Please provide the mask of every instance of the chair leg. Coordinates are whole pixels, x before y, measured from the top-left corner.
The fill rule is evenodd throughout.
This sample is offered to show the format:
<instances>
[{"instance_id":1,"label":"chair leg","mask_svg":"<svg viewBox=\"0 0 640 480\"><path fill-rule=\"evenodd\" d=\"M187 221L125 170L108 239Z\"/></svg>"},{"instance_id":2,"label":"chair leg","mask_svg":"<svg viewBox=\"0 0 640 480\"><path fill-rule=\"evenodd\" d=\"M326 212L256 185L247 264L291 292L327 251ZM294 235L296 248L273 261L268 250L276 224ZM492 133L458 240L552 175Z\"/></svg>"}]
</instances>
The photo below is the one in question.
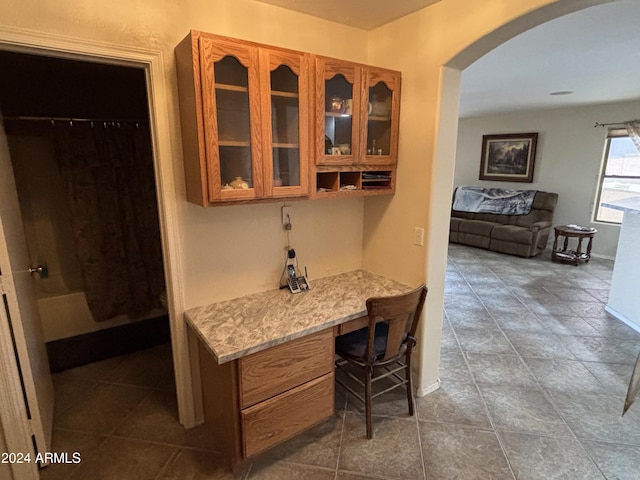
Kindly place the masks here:
<instances>
[{"instance_id":1,"label":"chair leg","mask_svg":"<svg viewBox=\"0 0 640 480\"><path fill-rule=\"evenodd\" d=\"M368 366L367 365L365 373L365 405L366 425L367 439L373 439L372 422L371 406L372 386L372 376L373 374L372 367Z\"/></svg>"},{"instance_id":2,"label":"chair leg","mask_svg":"<svg viewBox=\"0 0 640 480\"><path fill-rule=\"evenodd\" d=\"M407 353L406 358L406 367L405 372L407 383L406 382L407 392L407 397L410 417L414 415L413 387L412 386L411 361L411 355Z\"/></svg>"}]
</instances>

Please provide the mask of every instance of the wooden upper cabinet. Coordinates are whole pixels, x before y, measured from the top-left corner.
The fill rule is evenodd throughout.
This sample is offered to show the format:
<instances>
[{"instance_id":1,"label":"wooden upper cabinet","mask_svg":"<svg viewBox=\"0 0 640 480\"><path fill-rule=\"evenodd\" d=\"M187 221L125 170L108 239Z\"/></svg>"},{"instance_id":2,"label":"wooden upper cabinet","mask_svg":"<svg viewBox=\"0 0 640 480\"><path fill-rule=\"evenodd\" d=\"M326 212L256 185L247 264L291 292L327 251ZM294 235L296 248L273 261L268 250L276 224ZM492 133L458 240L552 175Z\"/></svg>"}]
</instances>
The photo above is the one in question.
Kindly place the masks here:
<instances>
[{"instance_id":1,"label":"wooden upper cabinet","mask_svg":"<svg viewBox=\"0 0 640 480\"><path fill-rule=\"evenodd\" d=\"M315 60L315 164L312 176L311 195L313 199L393 194L395 190L398 143L401 72L317 56Z\"/></svg>"},{"instance_id":2,"label":"wooden upper cabinet","mask_svg":"<svg viewBox=\"0 0 640 480\"><path fill-rule=\"evenodd\" d=\"M204 206L225 202L252 201L273 197L292 197L308 195L308 173L306 163L309 148L308 129L309 107L309 73L307 55L303 53L268 47L254 43L193 31L176 48L176 52L187 198L191 202Z\"/></svg>"},{"instance_id":3,"label":"wooden upper cabinet","mask_svg":"<svg viewBox=\"0 0 640 480\"><path fill-rule=\"evenodd\" d=\"M196 31L192 31L175 49L178 83L187 200L204 207L237 202L254 202L294 197L325 198L367 195L394 194L398 143L400 92L401 77L400 72Z\"/></svg>"},{"instance_id":4,"label":"wooden upper cabinet","mask_svg":"<svg viewBox=\"0 0 640 480\"><path fill-rule=\"evenodd\" d=\"M397 157L401 76L399 72L322 57L316 57L316 165L391 165L397 163Z\"/></svg>"}]
</instances>

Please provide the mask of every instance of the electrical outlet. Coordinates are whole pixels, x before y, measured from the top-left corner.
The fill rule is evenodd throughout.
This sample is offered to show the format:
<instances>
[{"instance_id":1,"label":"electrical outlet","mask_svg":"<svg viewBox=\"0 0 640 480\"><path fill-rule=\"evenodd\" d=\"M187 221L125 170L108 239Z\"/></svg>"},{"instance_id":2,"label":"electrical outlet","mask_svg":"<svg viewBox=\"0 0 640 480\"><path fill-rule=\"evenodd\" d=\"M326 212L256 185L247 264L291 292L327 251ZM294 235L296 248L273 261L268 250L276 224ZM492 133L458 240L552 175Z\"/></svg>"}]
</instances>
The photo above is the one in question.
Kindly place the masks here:
<instances>
[{"instance_id":1,"label":"electrical outlet","mask_svg":"<svg viewBox=\"0 0 640 480\"><path fill-rule=\"evenodd\" d=\"M414 239L413 244L419 246L423 246L424 244L424 228L419 227L415 227L414 230Z\"/></svg>"},{"instance_id":2,"label":"electrical outlet","mask_svg":"<svg viewBox=\"0 0 640 480\"><path fill-rule=\"evenodd\" d=\"M289 227L289 229L292 222L292 207L290 206L283 206L281 207L282 217L281 215L282 220L282 224L285 228Z\"/></svg>"}]
</instances>

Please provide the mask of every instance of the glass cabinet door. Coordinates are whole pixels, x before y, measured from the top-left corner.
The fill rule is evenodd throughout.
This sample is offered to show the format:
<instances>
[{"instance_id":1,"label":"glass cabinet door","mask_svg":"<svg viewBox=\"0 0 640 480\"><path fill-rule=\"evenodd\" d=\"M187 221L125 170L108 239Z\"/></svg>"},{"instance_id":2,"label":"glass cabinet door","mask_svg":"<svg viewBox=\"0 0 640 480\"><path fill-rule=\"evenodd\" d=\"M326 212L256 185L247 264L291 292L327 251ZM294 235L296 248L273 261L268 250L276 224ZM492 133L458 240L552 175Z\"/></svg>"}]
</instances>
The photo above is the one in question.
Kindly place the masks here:
<instances>
[{"instance_id":1,"label":"glass cabinet door","mask_svg":"<svg viewBox=\"0 0 640 480\"><path fill-rule=\"evenodd\" d=\"M317 63L318 78L316 87L318 97L316 107L324 115L318 115L316 129L317 134L316 157L317 164L325 164L348 165L354 163L354 159L358 158L360 147L358 140L359 136L360 123L361 87L360 68L351 64L330 59L318 58Z\"/></svg>"},{"instance_id":2,"label":"glass cabinet door","mask_svg":"<svg viewBox=\"0 0 640 480\"><path fill-rule=\"evenodd\" d=\"M362 148L366 150L366 164L391 164L396 163L397 157L399 97L400 77L393 72L376 71L372 69L366 72L366 86L368 97L366 120L366 136Z\"/></svg>"},{"instance_id":3,"label":"glass cabinet door","mask_svg":"<svg viewBox=\"0 0 640 480\"><path fill-rule=\"evenodd\" d=\"M258 104L254 99L259 97L258 86L257 55L254 49L235 44L228 45L223 42L210 43L201 38L202 72L202 87L207 166L210 201L256 198L262 195L260 132L255 128L260 114Z\"/></svg>"},{"instance_id":4,"label":"glass cabinet door","mask_svg":"<svg viewBox=\"0 0 640 480\"><path fill-rule=\"evenodd\" d=\"M263 96L263 127L265 196L276 197L307 195L308 191L308 173L307 164L309 156L308 127L309 110L308 89L308 64L306 56L292 53L262 49L261 53Z\"/></svg>"}]
</instances>

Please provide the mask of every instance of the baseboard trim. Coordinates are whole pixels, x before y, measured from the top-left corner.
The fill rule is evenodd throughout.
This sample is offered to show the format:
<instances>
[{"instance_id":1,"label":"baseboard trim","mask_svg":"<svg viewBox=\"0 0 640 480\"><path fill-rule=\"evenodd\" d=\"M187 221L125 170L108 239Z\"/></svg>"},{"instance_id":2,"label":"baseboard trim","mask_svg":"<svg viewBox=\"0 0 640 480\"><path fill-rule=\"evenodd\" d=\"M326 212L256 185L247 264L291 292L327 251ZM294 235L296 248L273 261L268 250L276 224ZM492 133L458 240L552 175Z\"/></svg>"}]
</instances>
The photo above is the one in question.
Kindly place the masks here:
<instances>
[{"instance_id":1,"label":"baseboard trim","mask_svg":"<svg viewBox=\"0 0 640 480\"><path fill-rule=\"evenodd\" d=\"M417 397L423 397L439 389L440 387L441 382L439 378L434 383L425 387L417 389L416 394Z\"/></svg>"},{"instance_id":2,"label":"baseboard trim","mask_svg":"<svg viewBox=\"0 0 640 480\"><path fill-rule=\"evenodd\" d=\"M630 327L637 332L640 333L640 326L634 322L630 320L625 316L618 312L614 309L607 305L604 308L606 312L618 320L624 323Z\"/></svg>"},{"instance_id":3,"label":"baseboard trim","mask_svg":"<svg viewBox=\"0 0 640 480\"><path fill-rule=\"evenodd\" d=\"M54 373L90 363L152 347L158 345L170 342L170 331L168 315L163 316L67 338L57 340L46 343L51 372Z\"/></svg>"}]
</instances>

